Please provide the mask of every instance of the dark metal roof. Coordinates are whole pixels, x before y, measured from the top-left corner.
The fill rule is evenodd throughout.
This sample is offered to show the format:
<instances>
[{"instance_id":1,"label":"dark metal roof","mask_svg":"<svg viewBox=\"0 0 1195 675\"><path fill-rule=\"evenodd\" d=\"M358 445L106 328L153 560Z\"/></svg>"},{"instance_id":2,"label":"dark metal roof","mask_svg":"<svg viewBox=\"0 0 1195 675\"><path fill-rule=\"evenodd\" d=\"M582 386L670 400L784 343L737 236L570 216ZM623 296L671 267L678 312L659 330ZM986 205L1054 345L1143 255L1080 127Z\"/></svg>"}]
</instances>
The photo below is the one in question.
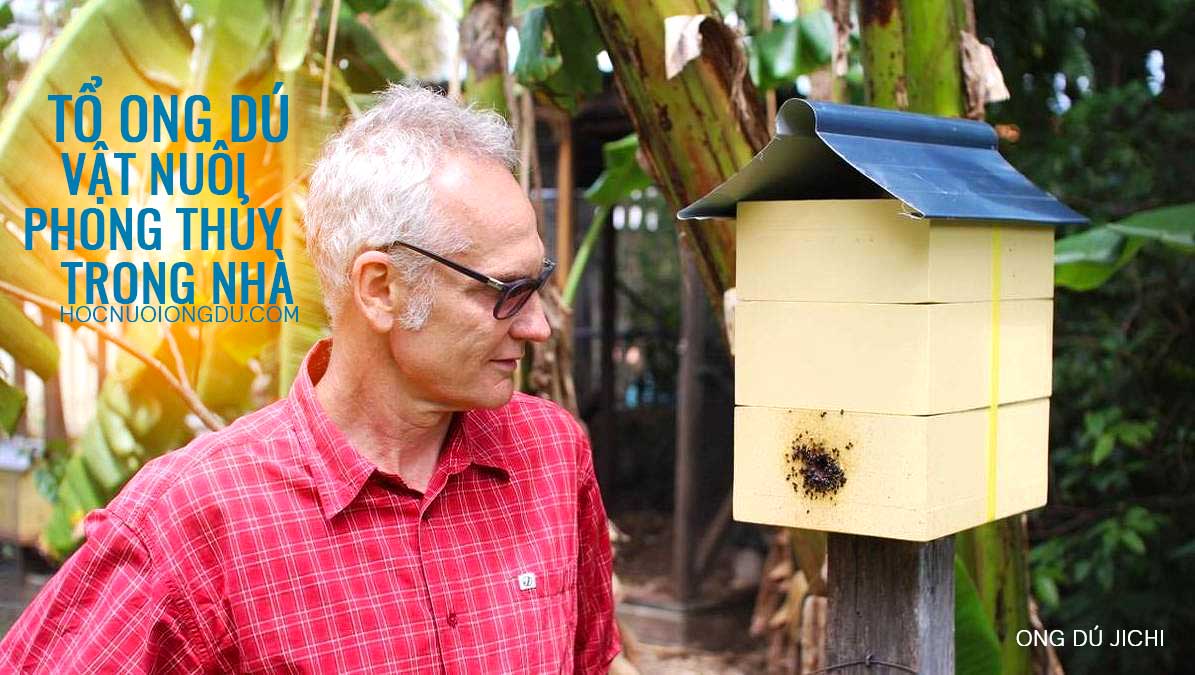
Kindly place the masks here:
<instances>
[{"instance_id":1,"label":"dark metal roof","mask_svg":"<svg viewBox=\"0 0 1195 675\"><path fill-rule=\"evenodd\" d=\"M783 104L777 117L777 135L749 164L715 190L677 213L680 218L734 217L738 201L865 198L891 195L906 204L915 215L931 218L978 219L1024 221L1048 225L1087 222L1085 218L1034 185L999 154L994 128L982 122L791 98Z\"/></svg>"}]
</instances>

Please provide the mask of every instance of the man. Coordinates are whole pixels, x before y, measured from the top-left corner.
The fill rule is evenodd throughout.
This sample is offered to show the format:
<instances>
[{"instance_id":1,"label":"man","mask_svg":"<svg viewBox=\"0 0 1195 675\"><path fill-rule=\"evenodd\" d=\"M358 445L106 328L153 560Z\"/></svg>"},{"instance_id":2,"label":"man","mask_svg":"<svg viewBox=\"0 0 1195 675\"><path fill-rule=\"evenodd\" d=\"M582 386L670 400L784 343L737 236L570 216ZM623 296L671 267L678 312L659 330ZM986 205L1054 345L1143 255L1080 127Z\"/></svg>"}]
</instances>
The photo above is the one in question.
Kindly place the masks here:
<instances>
[{"instance_id":1,"label":"man","mask_svg":"<svg viewBox=\"0 0 1195 675\"><path fill-rule=\"evenodd\" d=\"M513 392L512 376L527 343L548 339L549 329L536 291L550 275L533 209L511 174L514 156L510 129L499 117L461 109L435 93L396 86L329 142L312 175L306 214L309 253L321 276L333 336L311 349L288 397L146 465L110 504L85 519L86 543L54 576L0 645L0 671L85 672L524 673L603 672L619 649L611 595L611 557L605 517L585 433L567 413L551 403Z\"/></svg>"}]
</instances>

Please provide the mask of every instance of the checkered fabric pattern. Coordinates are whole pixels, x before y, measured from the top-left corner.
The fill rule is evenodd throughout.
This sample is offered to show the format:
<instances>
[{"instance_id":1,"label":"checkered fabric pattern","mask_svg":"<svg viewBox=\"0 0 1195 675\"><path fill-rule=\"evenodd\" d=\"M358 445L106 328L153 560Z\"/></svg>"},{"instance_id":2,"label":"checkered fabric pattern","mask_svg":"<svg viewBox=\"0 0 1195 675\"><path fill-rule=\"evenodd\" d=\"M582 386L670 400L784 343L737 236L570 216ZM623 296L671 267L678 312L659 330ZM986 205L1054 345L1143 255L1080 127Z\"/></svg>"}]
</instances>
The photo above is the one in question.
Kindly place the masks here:
<instances>
[{"instance_id":1,"label":"checkered fabric pattern","mask_svg":"<svg viewBox=\"0 0 1195 675\"><path fill-rule=\"evenodd\" d=\"M85 520L86 542L53 577L0 644L0 672L97 673L251 672L256 673L603 673L620 648L611 591L611 554L606 521L585 433L567 413L551 403L519 394L499 410L458 413L425 494L415 492L356 453L318 404L313 387L325 370L332 345L326 340L311 350L289 397L147 464L106 508L92 512Z\"/></svg>"}]
</instances>

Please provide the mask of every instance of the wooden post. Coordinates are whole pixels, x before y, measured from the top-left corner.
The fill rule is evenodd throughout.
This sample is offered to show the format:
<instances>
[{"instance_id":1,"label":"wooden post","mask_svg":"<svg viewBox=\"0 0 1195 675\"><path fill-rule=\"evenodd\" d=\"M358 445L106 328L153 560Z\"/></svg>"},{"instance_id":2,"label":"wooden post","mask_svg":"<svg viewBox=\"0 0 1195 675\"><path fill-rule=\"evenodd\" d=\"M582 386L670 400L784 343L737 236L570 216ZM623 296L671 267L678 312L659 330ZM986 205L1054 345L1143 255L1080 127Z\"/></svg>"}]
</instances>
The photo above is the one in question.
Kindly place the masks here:
<instances>
[{"instance_id":1,"label":"wooden post","mask_svg":"<svg viewBox=\"0 0 1195 675\"><path fill-rule=\"evenodd\" d=\"M828 606L826 666L823 673L874 675L877 666L886 666L877 672L952 673L954 669L954 544L953 535L924 543L830 533L828 537Z\"/></svg>"},{"instance_id":2,"label":"wooden post","mask_svg":"<svg viewBox=\"0 0 1195 675\"><path fill-rule=\"evenodd\" d=\"M616 413L615 392L616 388L614 354L617 338L617 299L616 292L617 264L617 232L611 219L601 226L608 229L602 240L600 331L601 351L599 368L600 380L600 398L601 422L597 429L599 453L595 456L595 469L600 485L611 486L615 467L615 431Z\"/></svg>"},{"instance_id":3,"label":"wooden post","mask_svg":"<svg viewBox=\"0 0 1195 675\"><path fill-rule=\"evenodd\" d=\"M557 267L555 278L558 288L563 289L572 267L573 249L573 201L574 189L572 124L570 118L563 116L555 125L559 151L557 163L556 236L555 252Z\"/></svg>"},{"instance_id":4,"label":"wooden post","mask_svg":"<svg viewBox=\"0 0 1195 675\"><path fill-rule=\"evenodd\" d=\"M673 577L678 601L684 603L697 595L696 570L698 521L697 510L698 449L701 436L701 412L703 405L703 392L700 374L704 357L704 340L708 307L694 256L688 247L680 246L682 278L681 338L678 347L680 360L676 420L676 444L673 543Z\"/></svg>"}]
</instances>

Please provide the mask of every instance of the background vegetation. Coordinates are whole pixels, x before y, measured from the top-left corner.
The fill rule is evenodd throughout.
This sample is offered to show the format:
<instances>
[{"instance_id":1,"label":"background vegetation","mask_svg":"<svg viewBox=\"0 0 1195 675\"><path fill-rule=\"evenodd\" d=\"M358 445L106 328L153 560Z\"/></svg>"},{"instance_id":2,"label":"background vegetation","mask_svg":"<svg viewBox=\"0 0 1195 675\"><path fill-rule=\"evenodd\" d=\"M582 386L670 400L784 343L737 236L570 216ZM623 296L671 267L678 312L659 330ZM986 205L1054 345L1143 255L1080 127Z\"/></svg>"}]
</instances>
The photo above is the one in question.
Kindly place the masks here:
<instances>
[{"instance_id":1,"label":"background vegetation","mask_svg":"<svg viewBox=\"0 0 1195 675\"><path fill-rule=\"evenodd\" d=\"M1017 125L1019 140L1005 145L1006 155L1021 171L1093 220L1087 236L1060 246L1055 314L1054 397L1052 403L1050 504L1030 517L1032 584L1047 626L1066 629L1102 627L1106 641L1116 628L1163 628L1166 649L1065 648L1061 653L1068 672L1180 672L1195 654L1190 636L1195 624L1195 389L1195 208L1180 206L1195 201L1195 42L1195 6L1179 0L1105 1L977 2L979 35L991 38L1013 98L988 108L990 121ZM1151 209L1147 216L1167 234L1159 239L1133 236L1134 214Z\"/></svg>"}]
</instances>

